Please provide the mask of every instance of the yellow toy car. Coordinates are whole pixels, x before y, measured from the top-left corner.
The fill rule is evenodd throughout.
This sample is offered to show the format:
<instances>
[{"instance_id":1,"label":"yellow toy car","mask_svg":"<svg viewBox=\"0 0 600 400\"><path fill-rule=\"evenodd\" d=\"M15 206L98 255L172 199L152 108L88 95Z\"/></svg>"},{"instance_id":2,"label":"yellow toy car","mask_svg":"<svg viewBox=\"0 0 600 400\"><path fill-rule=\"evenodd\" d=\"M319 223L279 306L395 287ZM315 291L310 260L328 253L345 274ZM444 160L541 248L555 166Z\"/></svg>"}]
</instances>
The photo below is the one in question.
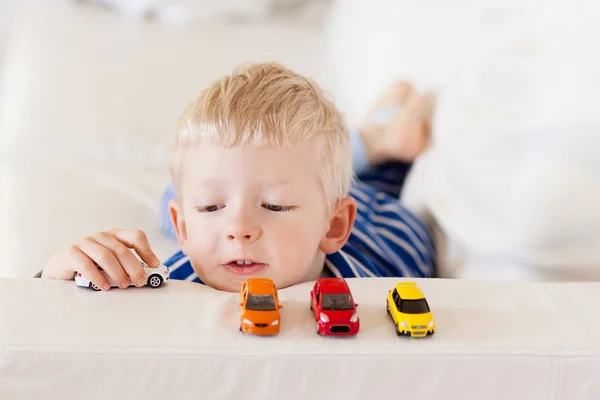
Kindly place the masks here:
<instances>
[{"instance_id":1,"label":"yellow toy car","mask_svg":"<svg viewBox=\"0 0 600 400\"><path fill-rule=\"evenodd\" d=\"M400 336L424 337L433 334L436 329L436 324L427 302L422 292L415 282L400 282L391 290L389 290L386 302L387 313L392 319L396 327L396 333Z\"/></svg>"}]
</instances>

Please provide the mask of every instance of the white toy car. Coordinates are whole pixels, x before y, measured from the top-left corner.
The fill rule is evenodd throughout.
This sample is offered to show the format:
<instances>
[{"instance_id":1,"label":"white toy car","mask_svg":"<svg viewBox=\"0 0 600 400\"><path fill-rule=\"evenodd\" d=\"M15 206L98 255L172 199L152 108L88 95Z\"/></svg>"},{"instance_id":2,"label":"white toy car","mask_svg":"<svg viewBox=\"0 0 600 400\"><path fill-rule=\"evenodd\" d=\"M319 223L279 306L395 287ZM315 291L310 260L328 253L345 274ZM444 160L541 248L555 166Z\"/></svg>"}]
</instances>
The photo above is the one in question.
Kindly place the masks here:
<instances>
[{"instance_id":1,"label":"white toy car","mask_svg":"<svg viewBox=\"0 0 600 400\"><path fill-rule=\"evenodd\" d=\"M149 266L145 263L141 262L143 268L147 275L147 286L154 288L160 287L165 281L169 280L170 275L169 270L166 266L162 265L154 268ZM96 291L101 289L81 274L78 271L75 275L75 282L78 286L87 287ZM98 268L102 271L112 287L118 287L118 284L104 271L100 267ZM134 286L133 282L130 286Z\"/></svg>"}]
</instances>

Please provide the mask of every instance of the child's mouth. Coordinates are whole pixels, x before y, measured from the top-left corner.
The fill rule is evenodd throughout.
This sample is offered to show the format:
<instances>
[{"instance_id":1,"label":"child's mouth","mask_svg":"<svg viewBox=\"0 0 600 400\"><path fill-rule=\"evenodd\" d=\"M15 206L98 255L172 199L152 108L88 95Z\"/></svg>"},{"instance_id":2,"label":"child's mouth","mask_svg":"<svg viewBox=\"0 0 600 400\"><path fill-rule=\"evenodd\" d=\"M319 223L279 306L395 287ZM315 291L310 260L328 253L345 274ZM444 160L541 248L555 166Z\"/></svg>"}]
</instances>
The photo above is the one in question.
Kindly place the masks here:
<instances>
[{"instance_id":1,"label":"child's mouth","mask_svg":"<svg viewBox=\"0 0 600 400\"><path fill-rule=\"evenodd\" d=\"M256 273L267 267L267 264L245 260L236 260L238 261L233 261L223 265L223 266L227 271L237 275L251 275Z\"/></svg>"}]
</instances>

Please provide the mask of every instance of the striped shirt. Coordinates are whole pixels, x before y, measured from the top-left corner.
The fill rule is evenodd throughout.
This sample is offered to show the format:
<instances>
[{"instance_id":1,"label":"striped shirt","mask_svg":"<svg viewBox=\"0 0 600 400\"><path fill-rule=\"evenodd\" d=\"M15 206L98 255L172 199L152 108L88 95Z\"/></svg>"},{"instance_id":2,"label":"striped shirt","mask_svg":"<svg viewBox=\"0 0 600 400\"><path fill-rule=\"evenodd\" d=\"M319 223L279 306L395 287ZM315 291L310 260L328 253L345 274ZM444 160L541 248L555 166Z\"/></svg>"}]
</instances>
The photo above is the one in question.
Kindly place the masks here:
<instances>
[{"instance_id":1,"label":"striped shirt","mask_svg":"<svg viewBox=\"0 0 600 400\"><path fill-rule=\"evenodd\" d=\"M401 205L398 198L405 176L411 165L399 163L392 163L362 172L351 187L350 194L357 202L357 217L348 241L340 251L325 256L324 275L344 278L359 277L433 277L435 273L435 250L428 226L414 214ZM170 269L171 279L192 281L202 283L194 271L188 257L179 251L163 263ZM163 213L162 230L174 238L174 231L167 214L167 203L174 195L173 189L170 185L163 197L161 209Z\"/></svg>"}]
</instances>

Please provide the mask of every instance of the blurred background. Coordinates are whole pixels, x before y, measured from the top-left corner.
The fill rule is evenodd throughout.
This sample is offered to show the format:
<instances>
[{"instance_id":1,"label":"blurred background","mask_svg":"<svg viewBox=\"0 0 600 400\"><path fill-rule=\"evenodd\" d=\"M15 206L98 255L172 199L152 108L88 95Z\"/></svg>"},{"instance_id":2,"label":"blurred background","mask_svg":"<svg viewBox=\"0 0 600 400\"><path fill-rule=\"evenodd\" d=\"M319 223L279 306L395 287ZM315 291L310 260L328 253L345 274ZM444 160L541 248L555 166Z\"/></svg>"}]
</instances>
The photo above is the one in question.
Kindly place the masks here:
<instances>
[{"instance_id":1,"label":"blurred background","mask_svg":"<svg viewBox=\"0 0 600 400\"><path fill-rule=\"evenodd\" d=\"M441 276L458 277L559 280L600 278L600 139L599 128L600 58L600 6L596 1L475 0L0 0L0 251L4 257L0 276L32 276L58 247L99 230L120 227L144 228L162 258L174 251L174 244L160 234L157 207L168 180L166 149L179 112L206 85L242 62L276 60L316 80L331 96L352 125L359 122L374 99L395 79L409 79L418 90L436 95L432 147L415 163L400 201L429 220L439 239Z\"/></svg>"},{"instance_id":2,"label":"blurred background","mask_svg":"<svg viewBox=\"0 0 600 400\"><path fill-rule=\"evenodd\" d=\"M161 1L145 0L73 0L72 3L80 3L114 12L133 20L154 20L173 25L187 25L218 20L222 21L251 22L259 23L278 20L283 23L310 25L317 27L322 25L323 19L334 0L227 0L223 2L206 0ZM10 32L21 11L28 8L45 5L49 3L68 3L68 1L28 0L0 0L0 47L2 56L4 56Z\"/></svg>"}]
</instances>

